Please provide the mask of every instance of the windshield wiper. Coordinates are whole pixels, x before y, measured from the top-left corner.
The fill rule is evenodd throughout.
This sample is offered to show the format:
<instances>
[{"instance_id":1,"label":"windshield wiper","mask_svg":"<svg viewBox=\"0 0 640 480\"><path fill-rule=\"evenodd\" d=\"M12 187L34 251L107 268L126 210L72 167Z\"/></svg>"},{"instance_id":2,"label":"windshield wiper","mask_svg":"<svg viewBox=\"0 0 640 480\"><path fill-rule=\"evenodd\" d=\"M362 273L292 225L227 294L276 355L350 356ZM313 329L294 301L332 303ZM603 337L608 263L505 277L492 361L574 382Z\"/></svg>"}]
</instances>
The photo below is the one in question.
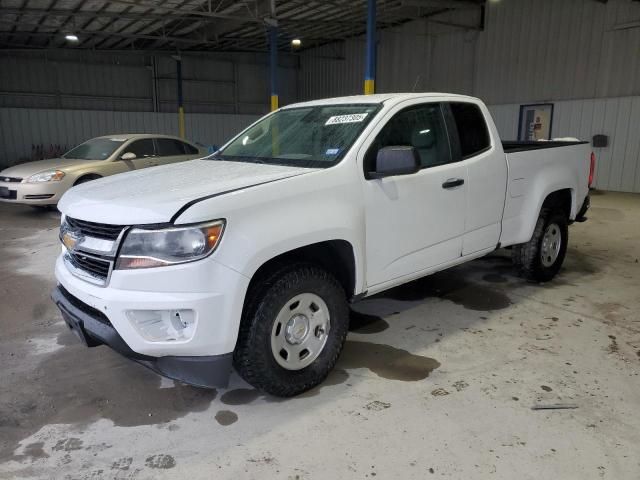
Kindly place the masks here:
<instances>
[{"instance_id":1,"label":"windshield wiper","mask_svg":"<svg viewBox=\"0 0 640 480\"><path fill-rule=\"evenodd\" d=\"M251 163L265 164L268 162L258 157L236 156L215 155L209 158L216 160L229 161L235 161Z\"/></svg>"}]
</instances>

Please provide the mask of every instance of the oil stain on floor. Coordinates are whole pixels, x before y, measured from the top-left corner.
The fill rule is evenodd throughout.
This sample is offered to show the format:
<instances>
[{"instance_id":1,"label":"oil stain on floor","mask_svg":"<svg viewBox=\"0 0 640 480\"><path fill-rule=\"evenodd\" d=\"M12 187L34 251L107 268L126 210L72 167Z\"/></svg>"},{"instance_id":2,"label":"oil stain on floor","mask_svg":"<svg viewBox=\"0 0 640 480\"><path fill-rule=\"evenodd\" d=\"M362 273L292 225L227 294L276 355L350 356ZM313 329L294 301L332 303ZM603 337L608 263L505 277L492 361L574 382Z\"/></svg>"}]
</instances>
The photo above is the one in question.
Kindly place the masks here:
<instances>
[{"instance_id":1,"label":"oil stain on floor","mask_svg":"<svg viewBox=\"0 0 640 480\"><path fill-rule=\"evenodd\" d=\"M41 429L45 425L57 423L72 424L81 427L100 419L109 419L117 426L126 427L166 423L191 413L207 410L217 395L217 390L197 388L177 383L171 388L160 388L161 378L145 368L122 358L105 347L89 349L77 345L58 350L48 356L34 369L20 379L11 377L0 393L0 430L4 431L0 437L0 462L11 458L20 441ZM33 385L38 385L38 395L32 395Z\"/></svg>"},{"instance_id":2,"label":"oil stain on floor","mask_svg":"<svg viewBox=\"0 0 640 480\"><path fill-rule=\"evenodd\" d=\"M227 410L221 410L216 413L215 419L220 425L224 426L228 426L236 422L238 418L237 414L231 411Z\"/></svg>"},{"instance_id":3,"label":"oil stain on floor","mask_svg":"<svg viewBox=\"0 0 640 480\"><path fill-rule=\"evenodd\" d=\"M403 301L418 301L433 297L451 301L469 310L482 311L500 310L509 307L512 303L508 296L503 292L484 285L466 280L459 270L453 269L434 274L390 290L379 296L383 298L390 298Z\"/></svg>"},{"instance_id":4,"label":"oil stain on floor","mask_svg":"<svg viewBox=\"0 0 640 480\"><path fill-rule=\"evenodd\" d=\"M259 391L255 389L243 388L238 389L230 390L224 393L220 398L221 402L226 405L244 405L252 402L261 396Z\"/></svg>"},{"instance_id":5,"label":"oil stain on floor","mask_svg":"<svg viewBox=\"0 0 640 480\"><path fill-rule=\"evenodd\" d=\"M389 328L389 324L381 317L360 312L355 310L351 310L350 317L349 330L354 333L367 334L381 333Z\"/></svg>"},{"instance_id":6,"label":"oil stain on floor","mask_svg":"<svg viewBox=\"0 0 640 480\"><path fill-rule=\"evenodd\" d=\"M441 365L438 361L428 357L412 354L405 350L386 345L373 343L348 340L338 361L338 368L347 370L361 368L365 368L382 378L393 380L410 381L418 381L427 378L432 371Z\"/></svg>"}]
</instances>

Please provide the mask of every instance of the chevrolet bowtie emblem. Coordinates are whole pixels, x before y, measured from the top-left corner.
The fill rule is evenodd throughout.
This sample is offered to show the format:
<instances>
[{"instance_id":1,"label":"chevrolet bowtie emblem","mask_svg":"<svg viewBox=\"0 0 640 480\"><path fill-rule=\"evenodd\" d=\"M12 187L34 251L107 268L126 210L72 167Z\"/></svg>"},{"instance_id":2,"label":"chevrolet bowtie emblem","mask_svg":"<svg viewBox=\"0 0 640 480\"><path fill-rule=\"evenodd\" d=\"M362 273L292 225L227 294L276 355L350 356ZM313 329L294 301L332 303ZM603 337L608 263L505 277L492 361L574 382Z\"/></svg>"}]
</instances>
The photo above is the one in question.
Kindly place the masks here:
<instances>
[{"instance_id":1,"label":"chevrolet bowtie emblem","mask_svg":"<svg viewBox=\"0 0 640 480\"><path fill-rule=\"evenodd\" d=\"M68 250L73 251L81 240L81 236L76 233L72 231L66 231L62 236L62 242Z\"/></svg>"}]
</instances>

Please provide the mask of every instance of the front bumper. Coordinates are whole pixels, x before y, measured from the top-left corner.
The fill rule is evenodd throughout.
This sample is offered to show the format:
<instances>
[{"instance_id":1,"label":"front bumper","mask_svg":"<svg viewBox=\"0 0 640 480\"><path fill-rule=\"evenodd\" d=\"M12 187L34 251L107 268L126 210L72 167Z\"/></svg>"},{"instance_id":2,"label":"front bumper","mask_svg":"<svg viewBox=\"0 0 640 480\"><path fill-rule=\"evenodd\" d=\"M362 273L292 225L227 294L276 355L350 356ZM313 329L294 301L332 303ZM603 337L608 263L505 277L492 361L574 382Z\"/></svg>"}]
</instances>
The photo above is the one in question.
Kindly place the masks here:
<instances>
[{"instance_id":1,"label":"front bumper","mask_svg":"<svg viewBox=\"0 0 640 480\"><path fill-rule=\"evenodd\" d=\"M249 282L248 278L208 257L199 261L167 267L133 270L113 270L107 287L94 285L73 275L66 267L61 254L56 263L55 274L60 287L56 290L67 294L54 293L54 299L67 323L90 347L94 343L108 345L125 356L145 365L166 376L196 385L213 386L214 382L220 386L225 383L238 333L244 298ZM145 336L131 319L130 311L161 310L179 310L192 310L195 326L192 335L186 339L157 341Z\"/></svg>"},{"instance_id":2,"label":"front bumper","mask_svg":"<svg viewBox=\"0 0 640 480\"><path fill-rule=\"evenodd\" d=\"M91 347L102 345L107 345L122 355L143 365L164 376L190 384L202 387L226 387L232 367L232 353L210 356L175 356L153 357L140 354L132 350L118 333L106 316L99 311L83 303L68 292L61 286L57 286L52 293L52 299L60 310L63 318L67 325L86 346Z\"/></svg>"},{"instance_id":3,"label":"front bumper","mask_svg":"<svg viewBox=\"0 0 640 480\"><path fill-rule=\"evenodd\" d=\"M26 183L27 182L4 182L0 181L0 201L4 202L31 205L53 205L57 204L63 194L70 186L64 180L60 182Z\"/></svg>"}]
</instances>

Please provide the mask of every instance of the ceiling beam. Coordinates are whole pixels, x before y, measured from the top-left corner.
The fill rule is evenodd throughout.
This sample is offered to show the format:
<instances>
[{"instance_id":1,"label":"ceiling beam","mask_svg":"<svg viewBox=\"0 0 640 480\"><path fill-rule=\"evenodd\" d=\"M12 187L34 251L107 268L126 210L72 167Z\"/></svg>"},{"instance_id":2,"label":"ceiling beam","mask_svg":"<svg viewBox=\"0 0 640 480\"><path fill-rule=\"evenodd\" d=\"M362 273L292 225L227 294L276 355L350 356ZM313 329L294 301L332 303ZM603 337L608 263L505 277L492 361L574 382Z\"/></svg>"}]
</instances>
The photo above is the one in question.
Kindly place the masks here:
<instances>
[{"instance_id":1,"label":"ceiling beam","mask_svg":"<svg viewBox=\"0 0 640 480\"><path fill-rule=\"evenodd\" d=\"M213 22L217 19L222 19L222 17L203 17L186 11L179 13L169 15L165 14L120 12L99 11L80 11L73 13L69 10L65 10L55 9L51 10L37 9L22 9L2 8L3 15L13 15L39 17L66 18L72 15L79 19L97 19L101 18L110 19L133 20L197 20L207 19ZM290 25L350 25L361 24L364 20L360 22L339 19L333 20L324 20L279 18L279 23ZM232 20L239 23L247 23L247 19L238 17L227 17L223 17L228 20ZM256 23L261 24L262 22L251 21L250 23Z\"/></svg>"}]
</instances>

